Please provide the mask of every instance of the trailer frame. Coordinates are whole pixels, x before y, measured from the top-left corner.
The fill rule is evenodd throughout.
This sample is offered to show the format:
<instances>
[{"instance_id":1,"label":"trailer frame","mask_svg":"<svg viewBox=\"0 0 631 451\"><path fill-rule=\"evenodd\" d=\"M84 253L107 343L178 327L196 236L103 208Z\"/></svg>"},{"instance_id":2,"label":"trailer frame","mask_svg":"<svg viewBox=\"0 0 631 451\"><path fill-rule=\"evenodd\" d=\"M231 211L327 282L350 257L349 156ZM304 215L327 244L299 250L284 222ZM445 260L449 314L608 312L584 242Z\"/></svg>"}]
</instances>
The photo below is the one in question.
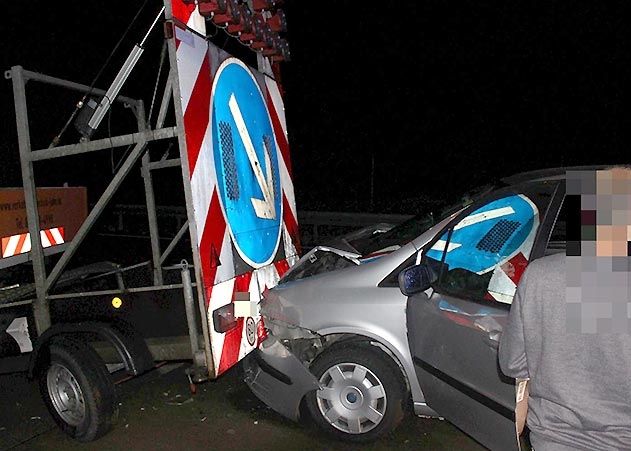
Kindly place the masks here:
<instances>
[{"instance_id":1,"label":"trailer frame","mask_svg":"<svg viewBox=\"0 0 631 451\"><path fill-rule=\"evenodd\" d=\"M155 196L153 185L153 171L181 167L180 157L151 161L148 145L153 142L174 138L185 139L182 127L163 125L173 97L174 69L170 69L162 91L160 106L155 126L151 127L147 120L143 101L125 96L117 96L114 101L132 110L137 122L137 131L111 137L41 149L33 149L31 143L31 131L29 126L26 88L27 82L34 82L91 95L103 95L106 91L75 82L28 70L18 65L5 72L5 78L12 81L14 98L21 170L29 232L31 237L32 247L30 252L13 257L3 263L3 268L32 260L36 297L0 304L0 310L28 304L32 305L36 332L39 337L51 328L50 302L55 300L113 294L181 289L184 296L191 350L195 365L207 373L212 370L212 359L210 355L208 326L206 321L201 320L203 340L200 344L197 314L204 316L203 294L198 292L198 306L200 310L196 313L193 289L199 289L198 284L193 282L190 274L191 266L186 262L166 268L163 264L189 228L190 220L186 221L162 252L160 245L160 232L157 219ZM118 189L140 159L150 236L152 284L148 286L128 288L123 285L117 290L54 294L50 292L97 221ZM37 202L34 162L44 161L117 148L125 146L134 146L113 175L112 179L71 241L54 248L43 248L39 233L40 226ZM167 269L181 269L182 284L164 284L163 271ZM61 250L62 254L51 270L47 273L44 257ZM195 280L199 280L198 266L193 264L192 268L195 272ZM199 259L193 247L193 261ZM183 184L189 182L188 177L183 177ZM178 102L174 102L176 115ZM120 268L121 275L126 268ZM186 358L184 354L175 357Z\"/></svg>"}]
</instances>

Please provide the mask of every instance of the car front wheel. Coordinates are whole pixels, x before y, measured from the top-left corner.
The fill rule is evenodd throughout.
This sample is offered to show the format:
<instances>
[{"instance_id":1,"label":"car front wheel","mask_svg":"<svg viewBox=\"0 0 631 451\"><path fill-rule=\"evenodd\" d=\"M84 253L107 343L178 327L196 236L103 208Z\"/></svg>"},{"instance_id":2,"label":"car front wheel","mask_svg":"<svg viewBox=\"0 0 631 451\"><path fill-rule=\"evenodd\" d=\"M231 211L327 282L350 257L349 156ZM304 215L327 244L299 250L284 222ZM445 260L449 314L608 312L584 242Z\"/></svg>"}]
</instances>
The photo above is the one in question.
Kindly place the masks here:
<instances>
[{"instance_id":1,"label":"car front wheel","mask_svg":"<svg viewBox=\"0 0 631 451\"><path fill-rule=\"evenodd\" d=\"M311 365L311 370L323 388L307 395L306 403L310 413L316 423L323 429L339 439L356 442L369 442L391 431L402 421L404 410L405 387L400 370L394 361L380 349L366 343L356 343L335 346L321 354Z\"/></svg>"}]
</instances>

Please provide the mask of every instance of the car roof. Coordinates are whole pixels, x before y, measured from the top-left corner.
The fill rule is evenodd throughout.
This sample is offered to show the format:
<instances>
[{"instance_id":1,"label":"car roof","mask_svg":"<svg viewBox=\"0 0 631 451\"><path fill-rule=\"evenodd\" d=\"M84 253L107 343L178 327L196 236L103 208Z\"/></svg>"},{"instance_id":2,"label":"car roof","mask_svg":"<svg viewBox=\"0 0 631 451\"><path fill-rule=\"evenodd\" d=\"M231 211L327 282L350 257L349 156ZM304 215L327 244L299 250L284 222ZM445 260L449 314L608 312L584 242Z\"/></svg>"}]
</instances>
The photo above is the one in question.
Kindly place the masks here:
<instances>
[{"instance_id":1,"label":"car roof","mask_svg":"<svg viewBox=\"0 0 631 451\"><path fill-rule=\"evenodd\" d=\"M608 164L606 165L596 165L574 166L548 168L518 173L501 179L502 182L508 185L513 185L529 181L554 180L564 179L567 171L582 171L591 170L591 171L607 169L616 166L627 166L625 165Z\"/></svg>"}]
</instances>

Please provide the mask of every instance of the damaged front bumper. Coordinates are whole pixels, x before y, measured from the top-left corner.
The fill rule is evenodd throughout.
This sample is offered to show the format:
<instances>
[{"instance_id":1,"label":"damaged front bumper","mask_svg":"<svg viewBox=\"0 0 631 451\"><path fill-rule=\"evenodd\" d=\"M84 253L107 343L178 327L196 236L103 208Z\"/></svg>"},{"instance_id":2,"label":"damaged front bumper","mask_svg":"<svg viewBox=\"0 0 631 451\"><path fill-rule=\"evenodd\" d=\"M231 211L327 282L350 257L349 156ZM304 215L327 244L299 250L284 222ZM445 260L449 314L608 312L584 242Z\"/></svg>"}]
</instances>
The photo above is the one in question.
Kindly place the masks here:
<instances>
[{"instance_id":1,"label":"damaged front bumper","mask_svg":"<svg viewBox=\"0 0 631 451\"><path fill-rule=\"evenodd\" d=\"M275 336L271 335L260 345L259 348L248 355L243 362L245 370L245 381L256 396L271 408L282 415L296 422L299 418L300 404L302 399L307 393L320 388L317 380L293 353L286 348Z\"/></svg>"}]
</instances>

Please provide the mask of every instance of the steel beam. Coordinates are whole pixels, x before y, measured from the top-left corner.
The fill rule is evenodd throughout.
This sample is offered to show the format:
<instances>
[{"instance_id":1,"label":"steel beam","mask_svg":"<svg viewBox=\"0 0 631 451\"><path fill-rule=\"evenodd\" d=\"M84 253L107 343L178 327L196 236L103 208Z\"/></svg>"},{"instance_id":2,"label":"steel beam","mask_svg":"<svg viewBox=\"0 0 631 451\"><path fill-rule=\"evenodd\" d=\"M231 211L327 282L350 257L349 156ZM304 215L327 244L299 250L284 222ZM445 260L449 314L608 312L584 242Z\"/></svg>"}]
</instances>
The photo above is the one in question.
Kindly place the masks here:
<instances>
[{"instance_id":1,"label":"steel beam","mask_svg":"<svg viewBox=\"0 0 631 451\"><path fill-rule=\"evenodd\" d=\"M197 319L195 313L195 304L192 287L189 265L183 261L181 273L186 315L191 348L191 349L194 360L198 354L199 348L199 332L197 326Z\"/></svg>"},{"instance_id":2,"label":"steel beam","mask_svg":"<svg viewBox=\"0 0 631 451\"><path fill-rule=\"evenodd\" d=\"M180 158L171 158L173 159L168 159L152 162L149 163L149 169L151 170L155 170L174 167L178 167L182 164Z\"/></svg>"},{"instance_id":3,"label":"steel beam","mask_svg":"<svg viewBox=\"0 0 631 451\"><path fill-rule=\"evenodd\" d=\"M23 305L33 304L37 302L37 299L29 299L27 300L19 301L8 303L6 303L0 304L0 310L14 307L18 306Z\"/></svg>"},{"instance_id":4,"label":"steel beam","mask_svg":"<svg viewBox=\"0 0 631 451\"><path fill-rule=\"evenodd\" d=\"M178 243L184 235L188 229L188 221L185 222L171 241L163 253L160 257L160 265L162 265L168 257Z\"/></svg>"},{"instance_id":5,"label":"steel beam","mask_svg":"<svg viewBox=\"0 0 631 451\"><path fill-rule=\"evenodd\" d=\"M163 285L163 277L161 265L162 261L160 247L159 227L158 229L156 208L151 171L155 167L150 160L150 154L148 152L143 155L142 165L142 174L144 182L148 220L152 253L152 261L154 280L155 285ZM156 130L163 127L172 94L172 71L169 69L169 75L166 82L161 101L160 108L156 124ZM146 129L146 125L143 120L143 124L139 122L139 128ZM144 118L144 113L138 116Z\"/></svg>"},{"instance_id":6,"label":"steel beam","mask_svg":"<svg viewBox=\"0 0 631 451\"><path fill-rule=\"evenodd\" d=\"M49 289L56 281L91 229L118 188L135 164L145 150L147 142L142 138L134 147L92 210L77 232L75 236L55 266L46 280L46 288Z\"/></svg>"},{"instance_id":7,"label":"steel beam","mask_svg":"<svg viewBox=\"0 0 631 451\"><path fill-rule=\"evenodd\" d=\"M60 146L54 148L38 150L32 152L29 157L31 161L38 161L86 153L94 151L135 144L142 142L145 143L153 141L171 138L177 136L177 131L176 127L167 127L162 129L144 131L86 142L75 144Z\"/></svg>"},{"instance_id":8,"label":"steel beam","mask_svg":"<svg viewBox=\"0 0 631 451\"><path fill-rule=\"evenodd\" d=\"M143 287L127 288L123 290L114 289L106 290L92 291L73 293L66 293L53 295L49 295L47 299L52 300L64 299L81 298L93 296L93 297L129 293L140 293L156 291L163 291L168 290L183 289L185 285L181 284L170 284L158 286L147 286ZM194 282L191 286L195 286Z\"/></svg>"},{"instance_id":9,"label":"steel beam","mask_svg":"<svg viewBox=\"0 0 631 451\"><path fill-rule=\"evenodd\" d=\"M23 68L15 65L11 70L11 77L13 81L13 89L22 177L28 225L31 241L31 251L37 299L33 305L35 323L38 335L50 327L51 321L49 307L46 297L47 291L44 254L41 242L39 217L37 203L37 195L32 161L30 160L31 148L25 86L25 78Z\"/></svg>"},{"instance_id":10,"label":"steel beam","mask_svg":"<svg viewBox=\"0 0 631 451\"><path fill-rule=\"evenodd\" d=\"M163 277L161 265L162 260L161 258L160 241L156 210L155 195L153 187L152 174L152 165L149 152L146 152L142 158L142 175L144 183L150 239L152 254L152 264L153 268L154 284L159 285L163 285ZM171 82L171 71L169 71L169 76L166 83L161 102L156 127L158 129L162 128L164 123L172 95ZM146 130L147 124L145 120L144 108L141 104L137 109L139 131Z\"/></svg>"},{"instance_id":11,"label":"steel beam","mask_svg":"<svg viewBox=\"0 0 631 451\"><path fill-rule=\"evenodd\" d=\"M156 129L161 128L164 123L172 95L172 75L174 71L170 70L164 90L160 108L157 119L156 125Z\"/></svg>"},{"instance_id":12,"label":"steel beam","mask_svg":"<svg viewBox=\"0 0 631 451\"><path fill-rule=\"evenodd\" d=\"M25 82L31 80L65 88L84 93L92 93L102 97L107 91L86 85L43 74L22 69L23 78ZM115 100L117 102L136 106L140 100L138 100L123 96L117 96ZM13 67L12 70L5 72L5 78L12 78L13 74Z\"/></svg>"},{"instance_id":13,"label":"steel beam","mask_svg":"<svg viewBox=\"0 0 631 451\"><path fill-rule=\"evenodd\" d=\"M161 253L159 231L156 211L155 196L153 188L152 174L149 168L150 159L149 152L145 152L142 158L142 172L147 210L147 218L148 222L152 257L152 268L154 284L159 285L163 285L163 277L160 262L160 257Z\"/></svg>"},{"instance_id":14,"label":"steel beam","mask_svg":"<svg viewBox=\"0 0 631 451\"><path fill-rule=\"evenodd\" d=\"M161 256L159 230L157 220L155 197L151 172L149 168L150 158L150 154L147 150L142 157L142 167L141 172L143 179L147 212L152 258L152 268L154 285L163 285L163 277L160 262L160 254ZM140 104L136 109L139 132L146 130L147 126L145 115L144 105Z\"/></svg>"}]
</instances>

